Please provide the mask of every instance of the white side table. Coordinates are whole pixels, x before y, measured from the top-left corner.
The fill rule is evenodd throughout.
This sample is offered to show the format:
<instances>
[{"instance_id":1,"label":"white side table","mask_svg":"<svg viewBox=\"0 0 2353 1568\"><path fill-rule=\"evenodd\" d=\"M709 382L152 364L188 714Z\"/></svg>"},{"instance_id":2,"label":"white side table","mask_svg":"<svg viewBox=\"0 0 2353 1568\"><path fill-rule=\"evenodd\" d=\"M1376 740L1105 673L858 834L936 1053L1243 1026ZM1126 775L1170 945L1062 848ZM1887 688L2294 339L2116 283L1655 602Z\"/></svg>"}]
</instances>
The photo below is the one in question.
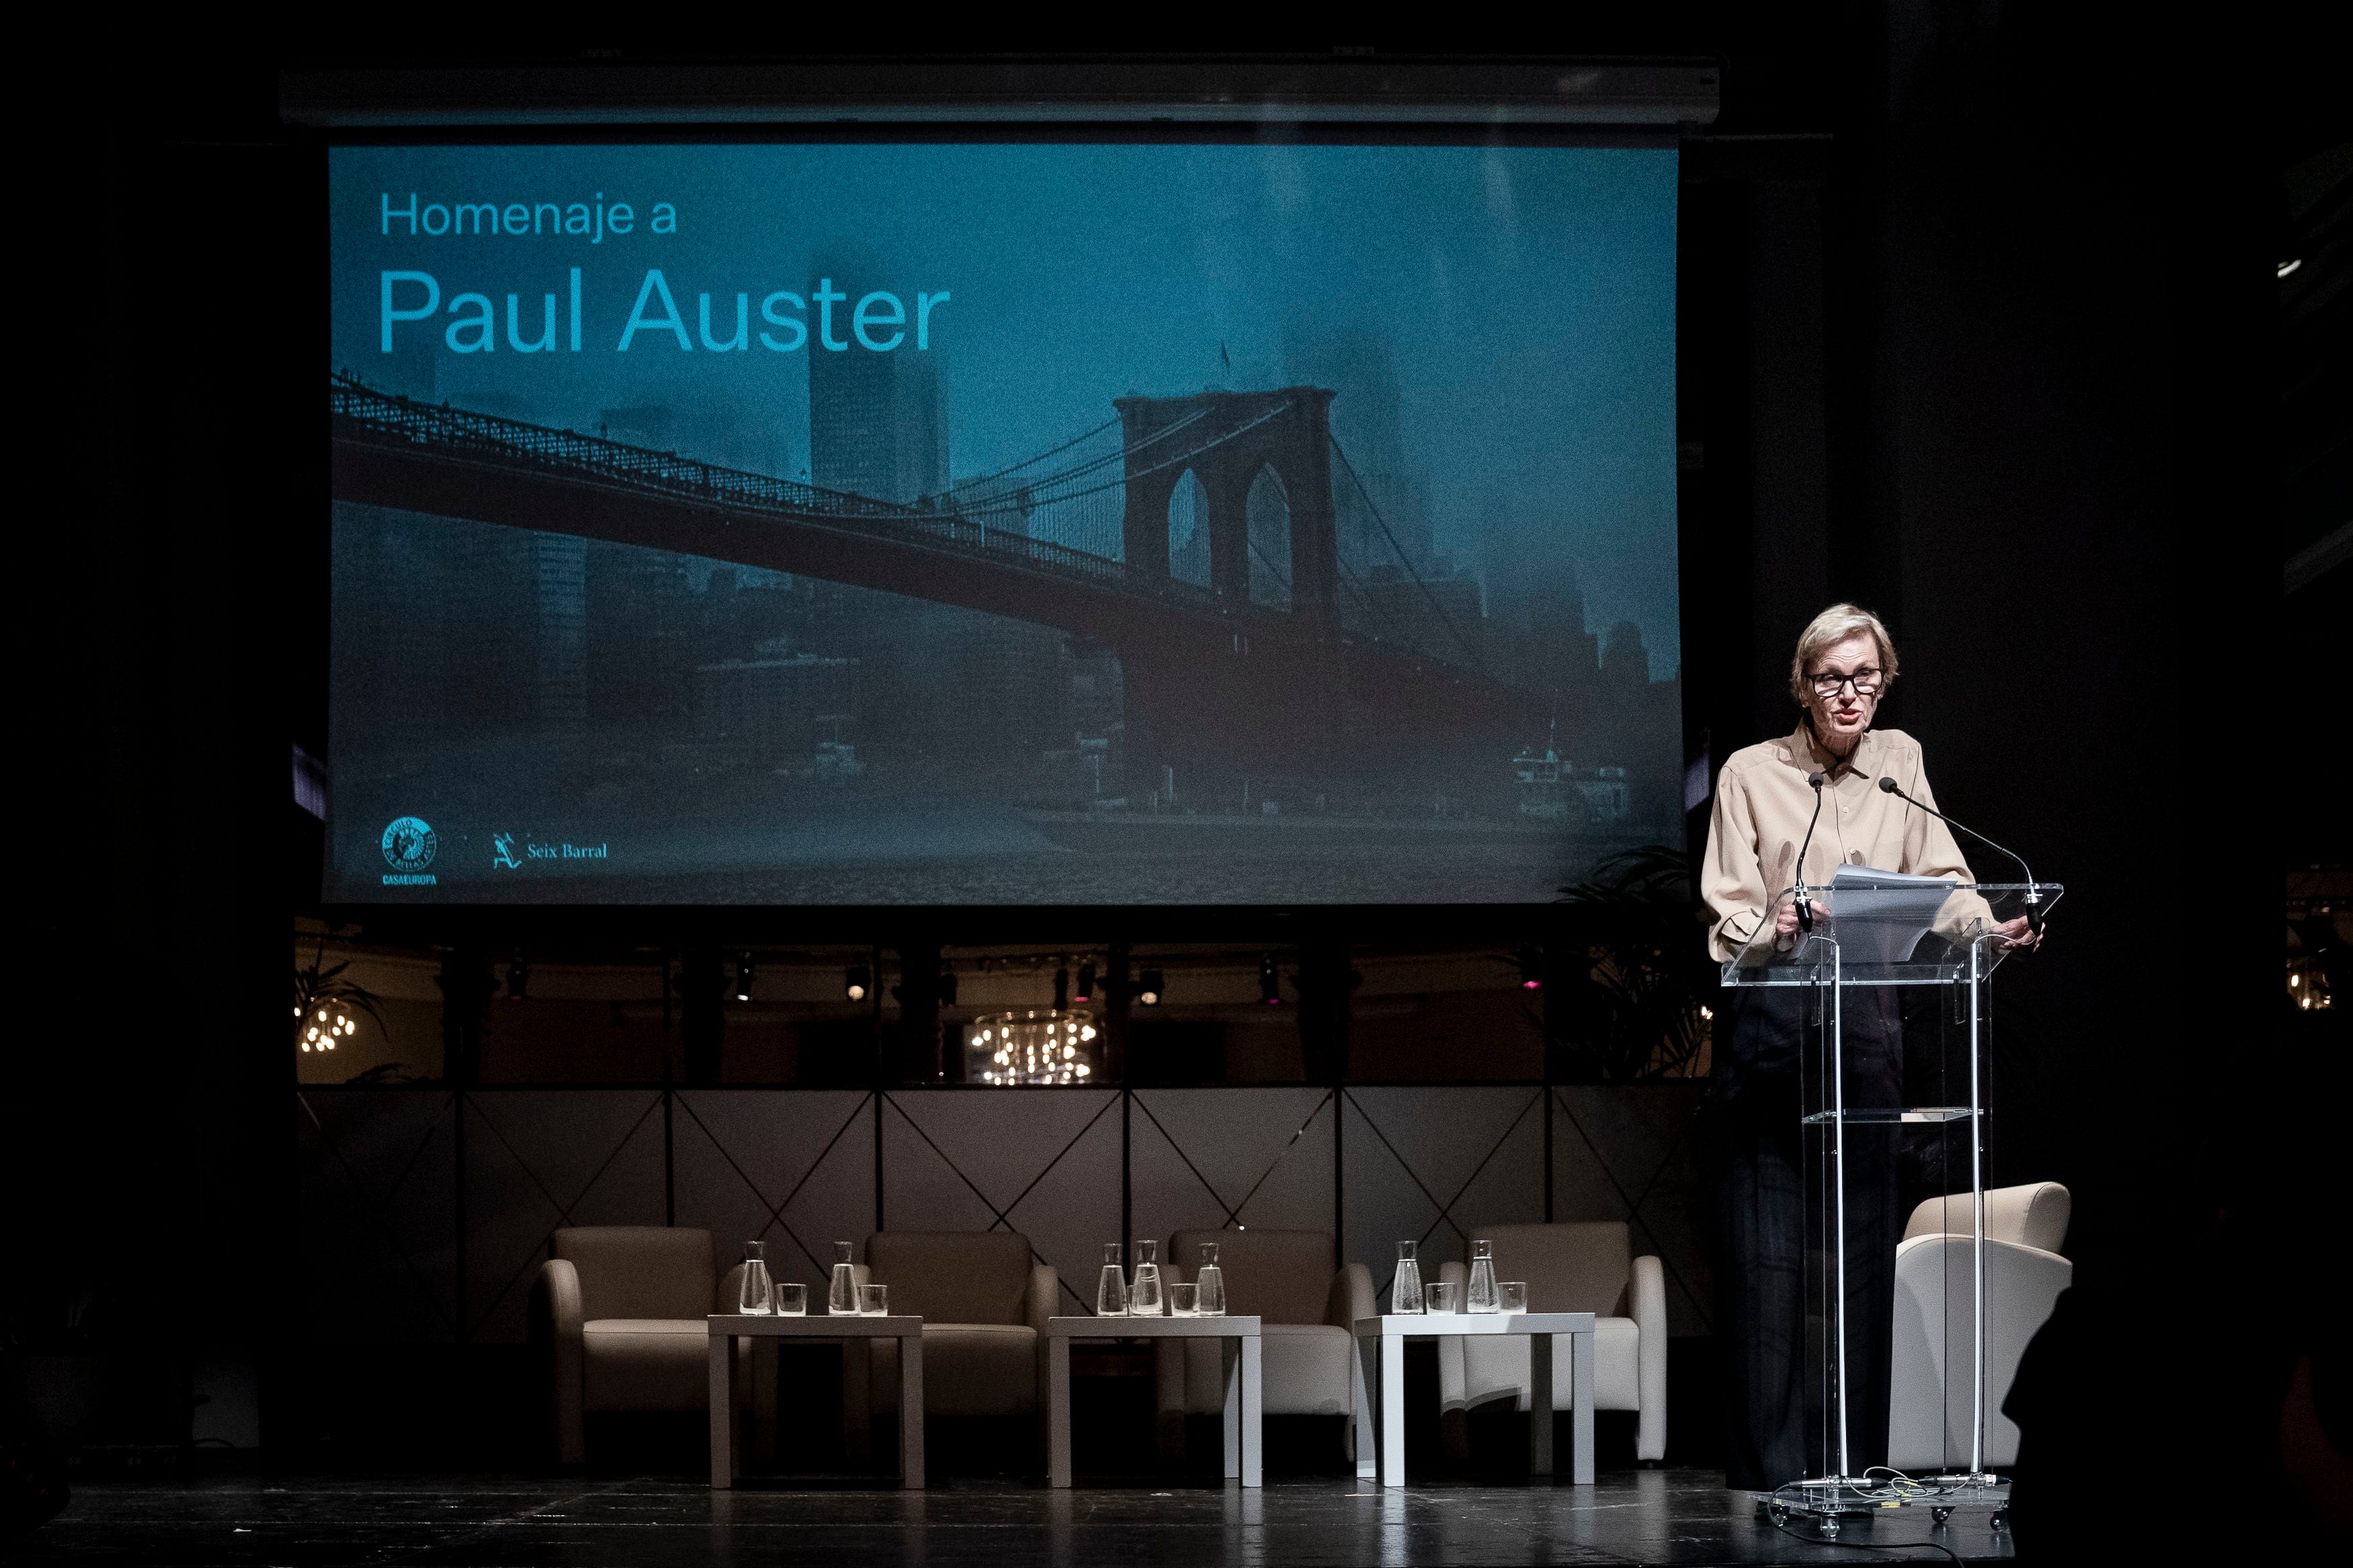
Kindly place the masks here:
<instances>
[{"instance_id":1,"label":"white side table","mask_svg":"<svg viewBox=\"0 0 2353 1568\"><path fill-rule=\"evenodd\" d=\"M895 1339L899 1343L901 1484L908 1490L924 1488L923 1359L923 1319L919 1316L756 1316L716 1313L709 1316L712 1484L714 1489L730 1489L739 1472L734 1427L737 1372L733 1342L737 1338L799 1338L842 1341Z\"/></svg>"},{"instance_id":2,"label":"white side table","mask_svg":"<svg viewBox=\"0 0 2353 1568\"><path fill-rule=\"evenodd\" d=\"M1383 1488L1404 1486L1404 1343L1407 1339L1506 1334L1527 1335L1531 1356L1531 1471L1548 1476L1554 1470L1551 1394L1556 1339L1566 1335L1571 1342L1573 1484L1590 1485L1594 1480L1593 1436L1593 1382L1595 1374L1595 1314L1588 1312L1478 1313L1387 1314L1355 1321L1361 1359L1378 1414L1378 1478ZM1359 1473L1364 1474L1366 1458L1360 1436Z\"/></svg>"},{"instance_id":3,"label":"white side table","mask_svg":"<svg viewBox=\"0 0 2353 1568\"><path fill-rule=\"evenodd\" d=\"M1050 1317L1039 1343L1039 1401L1047 1418L1050 1486L1068 1489L1072 1483L1070 1395L1070 1348L1072 1339L1217 1339L1223 1342L1224 1475L1248 1488L1261 1487L1262 1355L1261 1320L1258 1315L1173 1317L1168 1316L1119 1317L1075 1315Z\"/></svg>"}]
</instances>

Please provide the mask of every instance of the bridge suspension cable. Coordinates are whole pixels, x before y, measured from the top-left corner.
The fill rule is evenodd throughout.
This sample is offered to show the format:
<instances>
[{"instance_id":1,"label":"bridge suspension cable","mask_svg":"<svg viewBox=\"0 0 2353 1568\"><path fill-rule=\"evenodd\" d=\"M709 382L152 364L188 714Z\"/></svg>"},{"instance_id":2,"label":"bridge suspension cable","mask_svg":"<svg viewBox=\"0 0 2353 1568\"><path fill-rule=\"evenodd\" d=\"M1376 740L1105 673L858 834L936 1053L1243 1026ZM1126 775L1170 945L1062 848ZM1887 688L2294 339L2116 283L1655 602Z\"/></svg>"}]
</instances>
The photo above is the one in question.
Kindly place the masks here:
<instances>
[{"instance_id":1,"label":"bridge suspension cable","mask_svg":"<svg viewBox=\"0 0 2353 1568\"><path fill-rule=\"evenodd\" d=\"M987 522L1018 516L1021 524L1012 531L1051 539L1103 555L1123 559L1126 486L1130 481L1190 464L1204 454L1281 416L1293 406L1287 402L1242 423L1187 442L1173 444L1171 438L1207 416L1198 411L1119 449L1044 479L955 506L956 515ZM1176 444L1181 449L1134 468L1131 461L1154 447Z\"/></svg>"},{"instance_id":2,"label":"bridge suspension cable","mask_svg":"<svg viewBox=\"0 0 2353 1568\"><path fill-rule=\"evenodd\" d=\"M1440 621L1444 625L1472 666L1490 679L1493 679L1478 651L1458 627L1400 544L1335 437L1329 438L1332 451L1400 563Z\"/></svg>"},{"instance_id":3,"label":"bridge suspension cable","mask_svg":"<svg viewBox=\"0 0 2353 1568\"><path fill-rule=\"evenodd\" d=\"M1117 416L1039 454L988 474L954 485L940 500L953 502L954 510L971 510L1012 497L1025 497L1039 489L1103 468L1131 456L1175 434L1206 416L1206 410L1198 410L1113 451L1041 478L1022 479L994 492L981 488L1071 448L1121 422Z\"/></svg>"}]
</instances>

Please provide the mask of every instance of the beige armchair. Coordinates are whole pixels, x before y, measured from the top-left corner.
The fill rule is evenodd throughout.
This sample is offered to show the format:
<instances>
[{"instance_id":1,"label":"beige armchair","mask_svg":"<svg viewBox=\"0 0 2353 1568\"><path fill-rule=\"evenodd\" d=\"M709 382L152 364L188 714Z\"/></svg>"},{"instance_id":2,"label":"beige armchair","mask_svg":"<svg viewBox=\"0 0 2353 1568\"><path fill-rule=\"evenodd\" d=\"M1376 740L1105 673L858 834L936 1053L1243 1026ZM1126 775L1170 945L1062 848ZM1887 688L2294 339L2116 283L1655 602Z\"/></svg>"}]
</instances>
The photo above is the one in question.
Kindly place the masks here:
<instances>
[{"instance_id":1,"label":"beige armchair","mask_svg":"<svg viewBox=\"0 0 2353 1568\"><path fill-rule=\"evenodd\" d=\"M548 1367L554 1445L560 1463L575 1466L586 1462L585 1416L591 1412L707 1412L709 1382L707 1313L732 1308L739 1277L715 1280L711 1233L701 1229L658 1226L605 1226L558 1229L532 1289L528 1313L531 1337Z\"/></svg>"},{"instance_id":2,"label":"beige armchair","mask_svg":"<svg viewBox=\"0 0 2353 1568\"><path fill-rule=\"evenodd\" d=\"M1033 1415L1037 1408L1037 1346L1060 1289L1056 1269L1036 1259L1028 1237L1006 1231L978 1233L878 1232L866 1238L866 1271L871 1282L888 1287L892 1313L923 1317L923 1382L927 1414L941 1415ZM871 1393L874 1408L896 1407L896 1346L878 1341L877 1367L886 1383Z\"/></svg>"},{"instance_id":3,"label":"beige armchair","mask_svg":"<svg viewBox=\"0 0 2353 1568\"><path fill-rule=\"evenodd\" d=\"M1637 1458L1647 1464L1665 1456L1668 1331L1662 1264L1655 1256L1631 1256L1630 1228L1623 1221L1474 1226L1469 1235L1493 1242L1498 1280L1525 1280L1531 1311L1589 1311L1596 1312L1594 1408L1638 1412ZM1515 1409L1530 1409L1530 1352L1525 1337L1497 1335L1440 1340L1441 1432L1451 1458L1468 1457L1467 1416L1473 1409L1509 1399ZM1549 1409L1571 1408L1574 1373L1569 1356L1555 1357ZM1469 1276L1464 1264L1444 1263L1440 1279L1454 1282L1461 1301Z\"/></svg>"},{"instance_id":4,"label":"beige armchair","mask_svg":"<svg viewBox=\"0 0 2353 1568\"><path fill-rule=\"evenodd\" d=\"M1358 1373L1353 1321L1377 1313L1370 1273L1361 1263L1338 1267L1333 1237L1318 1230L1187 1229L1170 1237L1164 1269L1169 1281L1197 1281L1201 1243L1219 1244L1228 1314L1261 1317L1262 1413L1341 1416L1344 1451L1356 1458ZM1217 1415L1223 1409L1224 1387L1220 1345L1214 1340L1155 1341L1158 1443L1165 1458L1181 1453L1187 1415Z\"/></svg>"},{"instance_id":5,"label":"beige armchair","mask_svg":"<svg viewBox=\"0 0 2353 1568\"><path fill-rule=\"evenodd\" d=\"M1918 1205L1896 1250L1887 1463L1900 1469L1926 1472L1947 1468L1965 1468L1970 1460L1975 1297L1971 1201L1967 1193ZM2057 1298L2072 1282L2072 1262L2059 1255L2072 1216L2072 1196L2063 1184L2043 1183L1986 1191L1986 1465L2011 1465L2017 1458L2021 1430L2001 1410L2026 1345L2054 1310Z\"/></svg>"}]
</instances>

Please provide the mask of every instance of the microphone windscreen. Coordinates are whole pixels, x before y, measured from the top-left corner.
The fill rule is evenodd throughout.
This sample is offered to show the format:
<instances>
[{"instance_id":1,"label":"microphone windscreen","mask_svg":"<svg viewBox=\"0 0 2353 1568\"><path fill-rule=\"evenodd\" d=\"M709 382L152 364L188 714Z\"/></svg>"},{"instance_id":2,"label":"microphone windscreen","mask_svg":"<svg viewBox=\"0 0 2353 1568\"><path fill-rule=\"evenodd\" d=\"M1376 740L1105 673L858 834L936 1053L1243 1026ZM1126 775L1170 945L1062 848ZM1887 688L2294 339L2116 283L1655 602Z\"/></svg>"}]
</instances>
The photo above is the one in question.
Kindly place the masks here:
<instances>
[{"instance_id":1,"label":"microphone windscreen","mask_svg":"<svg viewBox=\"0 0 2353 1568\"><path fill-rule=\"evenodd\" d=\"M1878 787L1883 793L1896 794L1899 787L1895 780L1888 776L1882 776L1878 782Z\"/></svg>"},{"instance_id":2,"label":"microphone windscreen","mask_svg":"<svg viewBox=\"0 0 2353 1568\"><path fill-rule=\"evenodd\" d=\"M1824 773L1819 770L1808 774L1808 783L1812 788L1819 790L1822 787L1824 781Z\"/></svg>"}]
</instances>

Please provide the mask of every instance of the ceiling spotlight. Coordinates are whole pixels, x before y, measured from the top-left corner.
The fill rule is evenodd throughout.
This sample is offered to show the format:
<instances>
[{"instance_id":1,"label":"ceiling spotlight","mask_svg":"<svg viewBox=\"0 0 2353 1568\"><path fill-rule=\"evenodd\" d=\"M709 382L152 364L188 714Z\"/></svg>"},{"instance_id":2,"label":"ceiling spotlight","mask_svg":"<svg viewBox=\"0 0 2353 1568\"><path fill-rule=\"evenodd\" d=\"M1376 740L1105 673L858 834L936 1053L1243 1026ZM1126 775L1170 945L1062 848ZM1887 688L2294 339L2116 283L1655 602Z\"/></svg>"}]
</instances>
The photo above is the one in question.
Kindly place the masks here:
<instances>
[{"instance_id":1,"label":"ceiling spotlight","mask_svg":"<svg viewBox=\"0 0 2353 1568\"><path fill-rule=\"evenodd\" d=\"M1057 1012L1068 1008L1070 991L1070 973L1066 965L1058 965L1055 973L1052 1006Z\"/></svg>"},{"instance_id":2,"label":"ceiling spotlight","mask_svg":"<svg viewBox=\"0 0 2353 1568\"><path fill-rule=\"evenodd\" d=\"M1074 1000L1078 1003L1083 1004L1091 1002L1093 997L1097 973L1095 964L1091 961L1082 963L1080 969Z\"/></svg>"},{"instance_id":3,"label":"ceiling spotlight","mask_svg":"<svg viewBox=\"0 0 2353 1568\"><path fill-rule=\"evenodd\" d=\"M754 970L753 956L748 951L740 954L736 967L733 996L737 1002L749 1002L752 998Z\"/></svg>"},{"instance_id":4,"label":"ceiling spotlight","mask_svg":"<svg viewBox=\"0 0 2353 1568\"><path fill-rule=\"evenodd\" d=\"M1261 1002L1269 1005L1280 1005L1282 1001L1279 973L1274 957L1271 953L1262 956L1259 973Z\"/></svg>"},{"instance_id":5,"label":"ceiling spotlight","mask_svg":"<svg viewBox=\"0 0 2353 1568\"><path fill-rule=\"evenodd\" d=\"M958 977L947 961L942 960L937 984L937 1000L942 1006L952 1007L956 1005L958 993Z\"/></svg>"},{"instance_id":6,"label":"ceiling spotlight","mask_svg":"<svg viewBox=\"0 0 2353 1568\"><path fill-rule=\"evenodd\" d=\"M1163 972L1157 968L1146 968L1140 972L1137 994L1137 999L1141 1005L1148 1007L1160 1005L1164 986Z\"/></svg>"},{"instance_id":7,"label":"ceiling spotlight","mask_svg":"<svg viewBox=\"0 0 2353 1568\"><path fill-rule=\"evenodd\" d=\"M843 984L845 997L853 1003L867 999L871 983L870 968L863 963L846 967Z\"/></svg>"},{"instance_id":8,"label":"ceiling spotlight","mask_svg":"<svg viewBox=\"0 0 2353 1568\"><path fill-rule=\"evenodd\" d=\"M526 999L529 973L528 962L518 953L512 959L507 972L505 984L506 994L509 1000L518 1002Z\"/></svg>"},{"instance_id":9,"label":"ceiling spotlight","mask_svg":"<svg viewBox=\"0 0 2353 1568\"><path fill-rule=\"evenodd\" d=\"M2277 264L2276 277L2282 280L2300 268L2303 263L2301 258L2293 258Z\"/></svg>"}]
</instances>

